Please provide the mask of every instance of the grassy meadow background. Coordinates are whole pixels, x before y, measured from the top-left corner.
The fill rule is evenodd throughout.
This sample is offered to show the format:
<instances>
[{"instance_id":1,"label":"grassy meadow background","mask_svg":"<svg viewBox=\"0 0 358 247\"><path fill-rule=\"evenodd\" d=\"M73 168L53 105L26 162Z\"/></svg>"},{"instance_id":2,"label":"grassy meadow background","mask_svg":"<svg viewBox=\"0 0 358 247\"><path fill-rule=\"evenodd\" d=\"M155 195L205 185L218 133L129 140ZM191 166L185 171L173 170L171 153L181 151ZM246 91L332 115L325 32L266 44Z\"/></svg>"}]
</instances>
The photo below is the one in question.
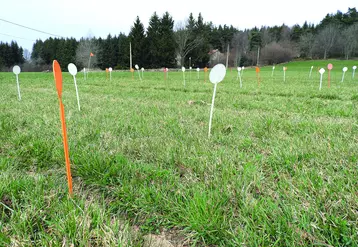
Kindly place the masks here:
<instances>
[{"instance_id":1,"label":"grassy meadow background","mask_svg":"<svg viewBox=\"0 0 358 247\"><path fill-rule=\"evenodd\" d=\"M207 138L209 113L214 84L204 81L204 71L197 80L197 71L186 72L186 85L184 89L181 71L170 72L166 82L162 72L144 72L144 81L139 81L137 72L133 78L130 72L113 72L111 82L104 72L90 73L86 82L80 72L77 77L81 108L78 112L73 78L64 72L63 99L65 107L69 147L75 191L73 198L68 198L58 100L52 73L21 73L19 77L21 89L22 101L18 101L15 77L12 73L0 73L0 246L142 246L147 234L158 234L176 246L358 246L358 165L358 75L352 80L352 68L358 61L336 61L295 62L287 64L286 82L283 82L282 65L277 65L273 78L270 67L261 68L261 85L258 89L254 67L243 72L243 89L236 78L237 70L228 70L225 80L218 84L211 139ZM327 88L327 71L324 75L322 91L319 91L319 67L326 67L329 62L333 63L331 89ZM349 68L344 83L340 82L344 65ZM315 66L310 80L308 76L311 65Z\"/></svg>"}]
</instances>

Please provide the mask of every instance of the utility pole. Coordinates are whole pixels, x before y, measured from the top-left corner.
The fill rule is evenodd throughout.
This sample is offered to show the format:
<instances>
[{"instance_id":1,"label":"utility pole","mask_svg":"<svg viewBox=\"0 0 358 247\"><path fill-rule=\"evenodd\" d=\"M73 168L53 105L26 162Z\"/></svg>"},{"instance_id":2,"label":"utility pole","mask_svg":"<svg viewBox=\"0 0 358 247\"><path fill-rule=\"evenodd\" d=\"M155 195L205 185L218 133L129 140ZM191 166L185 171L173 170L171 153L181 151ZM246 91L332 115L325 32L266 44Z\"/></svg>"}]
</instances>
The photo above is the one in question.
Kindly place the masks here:
<instances>
[{"instance_id":1,"label":"utility pole","mask_svg":"<svg viewBox=\"0 0 358 247\"><path fill-rule=\"evenodd\" d=\"M130 69L132 69L132 55L131 42L130 43Z\"/></svg>"}]
</instances>

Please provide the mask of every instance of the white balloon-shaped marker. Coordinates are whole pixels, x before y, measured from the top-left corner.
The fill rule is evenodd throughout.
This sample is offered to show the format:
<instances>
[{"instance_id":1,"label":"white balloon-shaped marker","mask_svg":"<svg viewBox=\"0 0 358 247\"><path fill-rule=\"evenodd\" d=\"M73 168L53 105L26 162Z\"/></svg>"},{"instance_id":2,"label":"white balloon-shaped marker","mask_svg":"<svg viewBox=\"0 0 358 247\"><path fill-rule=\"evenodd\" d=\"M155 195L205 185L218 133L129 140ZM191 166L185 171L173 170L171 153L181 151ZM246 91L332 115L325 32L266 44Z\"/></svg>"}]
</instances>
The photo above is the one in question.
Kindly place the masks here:
<instances>
[{"instance_id":1,"label":"white balloon-shaped marker","mask_svg":"<svg viewBox=\"0 0 358 247\"><path fill-rule=\"evenodd\" d=\"M315 67L313 66L311 66L309 76L309 80L311 77L313 68Z\"/></svg>"},{"instance_id":2,"label":"white balloon-shaped marker","mask_svg":"<svg viewBox=\"0 0 358 247\"><path fill-rule=\"evenodd\" d=\"M340 82L344 82L345 73L349 70L347 69L349 68L345 67L343 69L342 81Z\"/></svg>"},{"instance_id":3,"label":"white balloon-shaped marker","mask_svg":"<svg viewBox=\"0 0 358 247\"><path fill-rule=\"evenodd\" d=\"M286 69L288 68L284 67L283 66L283 70L284 76L283 78L285 83L286 80Z\"/></svg>"},{"instance_id":4,"label":"white balloon-shaped marker","mask_svg":"<svg viewBox=\"0 0 358 247\"><path fill-rule=\"evenodd\" d=\"M319 70L320 76L321 74L320 79L320 83L319 90L321 90L322 86L323 73L324 75L325 71L325 70L326 69L322 68Z\"/></svg>"},{"instance_id":5,"label":"white balloon-shaped marker","mask_svg":"<svg viewBox=\"0 0 358 247\"><path fill-rule=\"evenodd\" d=\"M111 74L113 70L112 67L109 67L108 71L109 69L110 78L110 82L111 80Z\"/></svg>"},{"instance_id":6,"label":"white balloon-shaped marker","mask_svg":"<svg viewBox=\"0 0 358 247\"><path fill-rule=\"evenodd\" d=\"M137 70L140 81L142 80L139 70L139 67L137 63L135 66L136 71Z\"/></svg>"},{"instance_id":7,"label":"white balloon-shaped marker","mask_svg":"<svg viewBox=\"0 0 358 247\"><path fill-rule=\"evenodd\" d=\"M16 76L17 87L18 93L18 98L20 102L21 100L20 86L19 84L18 75L20 74L21 70L21 68L17 65L16 64L13 68L13 72Z\"/></svg>"},{"instance_id":8,"label":"white balloon-shaped marker","mask_svg":"<svg viewBox=\"0 0 358 247\"><path fill-rule=\"evenodd\" d=\"M87 69L83 68L84 78L86 81L86 70Z\"/></svg>"},{"instance_id":9,"label":"white balloon-shaped marker","mask_svg":"<svg viewBox=\"0 0 358 247\"><path fill-rule=\"evenodd\" d=\"M275 67L274 65L272 68L272 78L274 74Z\"/></svg>"},{"instance_id":10,"label":"white balloon-shaped marker","mask_svg":"<svg viewBox=\"0 0 358 247\"><path fill-rule=\"evenodd\" d=\"M218 65L214 66L210 73L209 78L209 79L214 85L214 90L212 100L210 115L209 124L208 137L210 137L211 133L212 119L214 107L215 98L217 85L220 82L225 78L226 72L226 67L222 64L216 64Z\"/></svg>"},{"instance_id":11,"label":"white balloon-shaped marker","mask_svg":"<svg viewBox=\"0 0 358 247\"><path fill-rule=\"evenodd\" d=\"M353 66L352 68L353 70L352 75L352 79L354 79L355 75L355 71L357 68L357 66Z\"/></svg>"},{"instance_id":12,"label":"white balloon-shaped marker","mask_svg":"<svg viewBox=\"0 0 358 247\"><path fill-rule=\"evenodd\" d=\"M197 78L199 81L199 75L200 69L199 68L195 69L197 70Z\"/></svg>"},{"instance_id":13,"label":"white balloon-shaped marker","mask_svg":"<svg viewBox=\"0 0 358 247\"><path fill-rule=\"evenodd\" d=\"M76 81L77 67L76 68L75 64L71 63L69 64L68 65L68 69L69 73L73 76L75 87L77 100L78 106L79 112L80 110L80 106L79 95Z\"/></svg>"},{"instance_id":14,"label":"white balloon-shaped marker","mask_svg":"<svg viewBox=\"0 0 358 247\"><path fill-rule=\"evenodd\" d=\"M242 88L242 81L241 74L242 68L240 67L237 68L238 71L237 80L240 79L240 88Z\"/></svg>"},{"instance_id":15,"label":"white balloon-shaped marker","mask_svg":"<svg viewBox=\"0 0 358 247\"><path fill-rule=\"evenodd\" d=\"M186 86L185 77L185 67L182 67L183 76L184 88Z\"/></svg>"}]
</instances>

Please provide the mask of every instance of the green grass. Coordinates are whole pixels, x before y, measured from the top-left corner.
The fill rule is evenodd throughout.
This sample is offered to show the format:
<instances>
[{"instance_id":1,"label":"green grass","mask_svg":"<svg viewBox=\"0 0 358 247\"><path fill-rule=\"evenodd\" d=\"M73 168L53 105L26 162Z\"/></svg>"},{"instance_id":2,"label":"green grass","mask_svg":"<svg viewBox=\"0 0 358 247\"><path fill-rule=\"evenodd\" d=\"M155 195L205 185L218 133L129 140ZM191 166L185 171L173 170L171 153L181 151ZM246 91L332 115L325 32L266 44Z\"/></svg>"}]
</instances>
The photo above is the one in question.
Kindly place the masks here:
<instances>
[{"instance_id":1,"label":"green grass","mask_svg":"<svg viewBox=\"0 0 358 247\"><path fill-rule=\"evenodd\" d=\"M105 79L105 73L91 73L87 81L78 73L78 84L82 112L78 112L75 91L71 75L64 73L63 97L65 108L71 161L75 187L75 198L68 199L57 95L51 73L20 73L22 101L18 101L14 75L9 73L0 73L0 136L1 140L0 153L0 243L45 246L60 246L72 243L76 246L142 246L144 234L162 234L175 243L184 243L199 246L358 246L358 195L357 191L358 135L358 77L352 80L351 67L358 61L334 61L331 88L327 89L327 72L324 77L323 89L319 91L319 76L316 69L308 80L310 66L322 66L329 61L289 62L286 81L283 82L282 66L276 66L275 76L271 78L271 67L261 69L261 87L258 88L254 69L245 69L243 77L243 88L240 89L235 70L228 72L225 80L218 85L211 138L207 138L209 113L213 88L212 83L203 83L204 73L200 73L200 81L196 80L197 72L186 73L187 85L184 89L181 72L169 72L169 81L164 81L162 72L145 72L143 82L139 81L136 73L133 81L129 72L113 72L111 81ZM349 67L344 83L340 82L344 64Z\"/></svg>"}]
</instances>

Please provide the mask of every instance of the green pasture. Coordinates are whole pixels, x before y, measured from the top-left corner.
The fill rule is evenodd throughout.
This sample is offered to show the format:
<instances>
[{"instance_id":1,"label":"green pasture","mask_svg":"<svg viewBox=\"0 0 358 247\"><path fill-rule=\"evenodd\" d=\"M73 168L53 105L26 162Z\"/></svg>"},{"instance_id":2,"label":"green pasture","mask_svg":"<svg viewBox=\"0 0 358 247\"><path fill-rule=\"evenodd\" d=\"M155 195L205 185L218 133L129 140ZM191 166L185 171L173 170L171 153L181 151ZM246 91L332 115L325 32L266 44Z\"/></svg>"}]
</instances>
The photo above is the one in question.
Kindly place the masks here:
<instances>
[{"instance_id":1,"label":"green pasture","mask_svg":"<svg viewBox=\"0 0 358 247\"><path fill-rule=\"evenodd\" d=\"M277 66L272 78L272 66L261 68L259 88L254 68L245 68L243 75L243 88L239 87L236 69L228 69L225 80L218 84L211 136L208 140L208 124L213 84L204 81L204 71L200 72L198 81L196 70L185 72L186 84L184 89L182 71L170 71L166 81L162 72L145 72L141 82L136 71L133 80L130 72L113 72L111 82L104 72L91 72L87 81L79 71L77 78L81 107L78 112L74 83L69 73L64 73L63 98L65 107L70 156L74 181L74 198L68 198L57 94L52 73L21 73L19 77L22 100L18 102L15 76L11 73L0 73L0 246L108 246L142 246L146 235L151 234L161 235L174 245L199 246L358 246L358 230L358 75L352 79L352 65L358 65L358 61L334 61L294 62ZM320 92L318 68L326 66L330 62L334 65L331 75L331 88L327 87L327 70L323 78L323 86ZM344 65L348 67L344 83L340 82ZM288 66L284 83L282 66ZM314 66L312 78L308 78L310 66Z\"/></svg>"}]
</instances>

